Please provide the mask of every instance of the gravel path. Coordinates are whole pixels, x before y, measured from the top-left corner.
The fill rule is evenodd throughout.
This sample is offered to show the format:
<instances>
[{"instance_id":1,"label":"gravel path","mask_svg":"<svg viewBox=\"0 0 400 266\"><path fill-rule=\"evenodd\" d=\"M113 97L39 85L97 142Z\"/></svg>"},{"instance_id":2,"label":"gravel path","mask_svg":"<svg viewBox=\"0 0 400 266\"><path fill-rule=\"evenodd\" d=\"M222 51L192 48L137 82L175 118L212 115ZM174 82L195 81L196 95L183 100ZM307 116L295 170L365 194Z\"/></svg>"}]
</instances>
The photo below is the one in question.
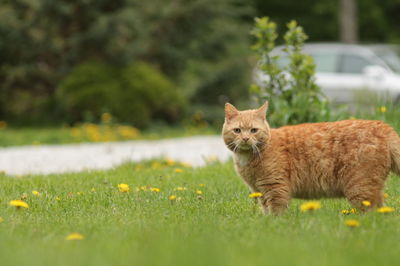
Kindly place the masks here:
<instances>
[{"instance_id":1,"label":"gravel path","mask_svg":"<svg viewBox=\"0 0 400 266\"><path fill-rule=\"evenodd\" d=\"M5 148L0 148L0 170L10 175L37 174L44 174L70 172L75 172L92 169L108 169L128 161L140 161L146 159L161 157L167 157L175 160L189 163L196 167L201 166L205 164L205 159L212 156L222 161L226 160L231 156L229 151L225 146L220 136L198 136L192 137L152 141L136 141L101 143L74 144L68 145L52 145L28 146Z\"/></svg>"}]
</instances>

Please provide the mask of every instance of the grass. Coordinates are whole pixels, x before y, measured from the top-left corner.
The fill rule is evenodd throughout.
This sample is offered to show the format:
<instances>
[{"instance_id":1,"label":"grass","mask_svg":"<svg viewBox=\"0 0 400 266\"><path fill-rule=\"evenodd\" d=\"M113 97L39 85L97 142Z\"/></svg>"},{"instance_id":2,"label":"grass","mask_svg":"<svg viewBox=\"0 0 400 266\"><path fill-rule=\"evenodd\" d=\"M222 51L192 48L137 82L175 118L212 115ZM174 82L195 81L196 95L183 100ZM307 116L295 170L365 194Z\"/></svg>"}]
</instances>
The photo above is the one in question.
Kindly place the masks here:
<instances>
[{"instance_id":1,"label":"grass","mask_svg":"<svg viewBox=\"0 0 400 266\"><path fill-rule=\"evenodd\" d=\"M4 220L0 225L0 255L3 265L176 265L374 265L394 265L398 262L400 231L400 217L397 210L400 206L400 180L392 177L387 184L387 205L397 209L394 213L386 214L372 213L343 215L340 210L351 207L344 199L321 199L322 208L313 212L299 212L299 205L305 201L293 200L288 211L280 217L262 215L254 201L248 197L248 190L234 172L232 163L211 163L207 167L195 169L164 165L155 169L150 162L142 165L126 164L109 171L99 171L43 176L27 176L15 179L0 174L0 215ZM7 204L11 200L18 199L25 193L29 209L17 209ZM85 235L83 240L68 241L64 238L73 231ZM362 224L356 228L349 228L343 223L347 219L356 219ZM135 191L141 186L158 187L161 192ZM127 193L119 192L117 186L120 182L128 184L131 190ZM175 195L182 200L169 201L169 195ZM33 196L32 190L38 190L42 196ZM179 186L188 188L182 191L173 190ZM200 197L194 192L199 189L204 193ZM181 173L175 171L176 167L183 169Z\"/></svg>"}]
</instances>

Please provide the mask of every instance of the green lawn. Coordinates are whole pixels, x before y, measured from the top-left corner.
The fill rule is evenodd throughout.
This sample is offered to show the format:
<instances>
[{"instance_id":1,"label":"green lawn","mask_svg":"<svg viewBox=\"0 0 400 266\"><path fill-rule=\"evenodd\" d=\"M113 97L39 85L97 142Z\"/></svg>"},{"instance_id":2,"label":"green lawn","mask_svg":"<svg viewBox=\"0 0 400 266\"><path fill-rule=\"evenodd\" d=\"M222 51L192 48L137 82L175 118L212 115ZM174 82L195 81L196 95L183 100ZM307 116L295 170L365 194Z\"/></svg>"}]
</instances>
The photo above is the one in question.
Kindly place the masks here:
<instances>
[{"instance_id":1,"label":"green lawn","mask_svg":"<svg viewBox=\"0 0 400 266\"><path fill-rule=\"evenodd\" d=\"M373 213L342 215L341 210L351 207L344 199L321 200L322 208L313 212L300 213L299 207L304 201L294 200L286 213L280 217L262 215L252 199L248 198L248 190L234 172L232 163L221 164L215 163L200 169L185 168L181 166L163 166L148 163L139 165L126 164L110 171L100 171L44 176L28 176L14 179L0 174L0 215L4 220L0 225L0 251L1 265L100 265L250 265L396 265L399 259L400 219L398 210L400 206L400 180L395 177L388 182L386 191L389 195L387 205L396 208L395 213L385 214ZM29 209L18 209L8 205L9 200L19 199L25 192ZM362 224L356 228L349 228L343 223L347 219L356 219ZM78 232L84 236L83 240L64 240L71 232ZM118 191L117 184L126 183L131 187L128 193ZM142 186L159 188L161 192L135 191ZM168 200L170 195L176 195L179 200ZM40 196L32 195L33 190L40 191ZM186 187L181 191L173 190L178 187ZM201 190L203 194L198 196L195 190ZM176 172L177 167L184 171Z\"/></svg>"}]
</instances>

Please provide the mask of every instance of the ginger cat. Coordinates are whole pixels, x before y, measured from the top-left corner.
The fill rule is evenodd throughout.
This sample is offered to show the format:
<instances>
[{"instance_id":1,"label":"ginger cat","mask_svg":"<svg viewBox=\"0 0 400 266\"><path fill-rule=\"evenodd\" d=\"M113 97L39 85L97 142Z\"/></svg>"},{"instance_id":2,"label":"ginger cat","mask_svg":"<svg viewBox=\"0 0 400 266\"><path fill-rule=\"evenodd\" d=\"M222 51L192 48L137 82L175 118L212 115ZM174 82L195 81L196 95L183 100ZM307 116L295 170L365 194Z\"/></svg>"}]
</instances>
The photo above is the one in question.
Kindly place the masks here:
<instances>
[{"instance_id":1,"label":"ginger cat","mask_svg":"<svg viewBox=\"0 0 400 266\"><path fill-rule=\"evenodd\" d=\"M225 122L223 126L223 137L226 145L232 151L236 170L253 192L261 192L262 196L259 201L266 213L279 214L287 208L292 197L305 199L327 197L346 197L354 207L365 211L371 208L382 206L384 183L390 171L400 175L400 139L397 133L388 125L380 121L356 120L347 120L335 122L310 123L271 129L266 119L266 113L268 106L268 102L256 110L239 111L228 102L225 106ZM367 207L362 205L363 200L370 200L371 206Z\"/></svg>"}]
</instances>

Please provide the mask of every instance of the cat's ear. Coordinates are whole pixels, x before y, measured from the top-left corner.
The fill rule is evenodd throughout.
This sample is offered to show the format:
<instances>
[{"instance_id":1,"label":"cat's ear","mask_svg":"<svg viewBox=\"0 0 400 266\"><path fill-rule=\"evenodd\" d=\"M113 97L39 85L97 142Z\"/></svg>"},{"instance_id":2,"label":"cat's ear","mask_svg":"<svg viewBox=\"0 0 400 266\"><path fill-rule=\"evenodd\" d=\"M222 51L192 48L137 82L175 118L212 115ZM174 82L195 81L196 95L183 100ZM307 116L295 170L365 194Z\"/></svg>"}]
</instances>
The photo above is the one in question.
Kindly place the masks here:
<instances>
[{"instance_id":1,"label":"cat's ear","mask_svg":"<svg viewBox=\"0 0 400 266\"><path fill-rule=\"evenodd\" d=\"M225 106L225 116L226 120L230 120L239 114L239 112L232 104L228 103L226 103Z\"/></svg>"},{"instance_id":2,"label":"cat's ear","mask_svg":"<svg viewBox=\"0 0 400 266\"><path fill-rule=\"evenodd\" d=\"M266 118L266 114L268 109L268 101L266 101L261 107L257 109L257 111L258 115L262 117L264 119Z\"/></svg>"}]
</instances>

